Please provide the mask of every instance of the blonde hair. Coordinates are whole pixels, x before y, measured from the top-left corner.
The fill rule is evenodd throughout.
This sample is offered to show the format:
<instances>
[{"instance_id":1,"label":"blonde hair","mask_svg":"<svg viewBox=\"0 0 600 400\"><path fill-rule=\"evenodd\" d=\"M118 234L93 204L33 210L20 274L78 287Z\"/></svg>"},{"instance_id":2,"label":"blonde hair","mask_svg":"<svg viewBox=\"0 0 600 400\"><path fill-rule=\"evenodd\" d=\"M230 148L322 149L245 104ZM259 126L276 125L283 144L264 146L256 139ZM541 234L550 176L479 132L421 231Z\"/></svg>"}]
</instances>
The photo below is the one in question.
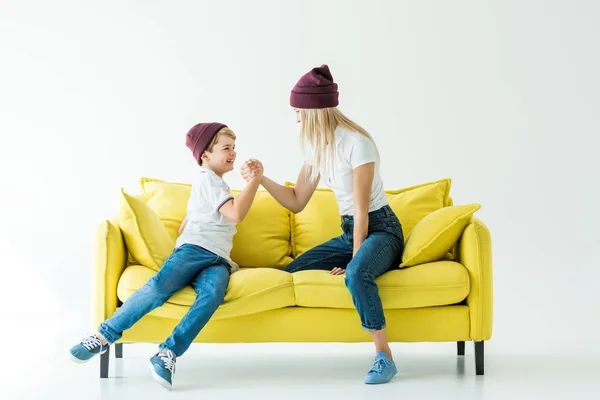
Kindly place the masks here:
<instances>
[{"instance_id":1,"label":"blonde hair","mask_svg":"<svg viewBox=\"0 0 600 400\"><path fill-rule=\"evenodd\" d=\"M336 128L341 127L358 133L369 139L377 148L373 139L367 131L344 115L336 106L331 108L315 109L297 109L300 113L301 127L300 141L303 151L312 150L313 154L312 161L312 167L307 172L307 178L311 181L315 181L320 172L323 167L328 168L328 172L333 172L336 147L335 144L335 132ZM324 165L325 160L329 160L329 165ZM327 146L330 143L334 145Z\"/></svg>"},{"instance_id":2,"label":"blonde hair","mask_svg":"<svg viewBox=\"0 0 600 400\"><path fill-rule=\"evenodd\" d=\"M230 138L234 140L236 140L236 136L234 132L229 128L228 127L224 127L217 132L209 144L205 151L209 152L213 152L214 147L218 142L221 137L225 136ZM200 165L202 165L202 159L200 156Z\"/></svg>"}]
</instances>

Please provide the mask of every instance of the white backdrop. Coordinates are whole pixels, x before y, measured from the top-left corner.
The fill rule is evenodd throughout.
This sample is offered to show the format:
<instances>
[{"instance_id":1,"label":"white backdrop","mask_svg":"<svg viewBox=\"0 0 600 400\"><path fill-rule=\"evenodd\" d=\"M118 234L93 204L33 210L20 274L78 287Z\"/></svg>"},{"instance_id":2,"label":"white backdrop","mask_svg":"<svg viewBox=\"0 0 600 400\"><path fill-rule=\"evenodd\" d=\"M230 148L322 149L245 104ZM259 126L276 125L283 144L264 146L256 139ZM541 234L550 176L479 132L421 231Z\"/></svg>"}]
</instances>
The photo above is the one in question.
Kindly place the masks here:
<instances>
[{"instance_id":1,"label":"white backdrop","mask_svg":"<svg viewBox=\"0 0 600 400\"><path fill-rule=\"evenodd\" d=\"M495 318L493 348L549 349L561 341L560 347L598 347L598 341L583 335L598 331L598 260L599 190L597 145L600 123L599 3L593 1L523 0L486 1L309 1L99 2L85 6L80 1L0 1L0 255L3 316L23 321L48 318L88 328L93 233L99 222L115 214L120 186L137 193L140 176L188 182L197 170L184 141L188 128L200 121L224 121L238 133L238 168L242 160L253 156L264 161L267 176L279 181L294 180L301 163L294 114L289 106L289 92L299 77L313 67L327 62L340 87L340 109L372 133L383 157L382 173L386 189L398 188L451 176L455 204L482 203L478 216L490 227L494 244ZM242 185L238 169L226 177L233 189Z\"/></svg>"}]
</instances>

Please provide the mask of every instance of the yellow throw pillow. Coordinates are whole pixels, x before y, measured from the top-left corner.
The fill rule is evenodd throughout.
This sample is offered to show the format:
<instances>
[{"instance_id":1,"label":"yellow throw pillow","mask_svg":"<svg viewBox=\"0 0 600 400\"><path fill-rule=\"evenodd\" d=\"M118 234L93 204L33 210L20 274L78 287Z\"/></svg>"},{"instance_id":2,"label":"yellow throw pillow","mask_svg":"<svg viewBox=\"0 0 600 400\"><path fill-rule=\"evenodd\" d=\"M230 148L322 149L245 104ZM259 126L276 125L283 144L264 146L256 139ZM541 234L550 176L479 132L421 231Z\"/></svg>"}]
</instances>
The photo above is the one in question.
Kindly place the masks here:
<instances>
[{"instance_id":1,"label":"yellow throw pillow","mask_svg":"<svg viewBox=\"0 0 600 400\"><path fill-rule=\"evenodd\" d=\"M451 204L451 200L449 194L452 180L448 178L411 187L399 190L386 192L390 206L399 219L402 225L404 237L407 238L415 226L425 217L434 211L441 209Z\"/></svg>"},{"instance_id":2,"label":"yellow throw pillow","mask_svg":"<svg viewBox=\"0 0 600 400\"><path fill-rule=\"evenodd\" d=\"M249 212L243 221L237 225L237 232L233 239L233 246L231 254L232 259L242 267L275 267L282 268L291 261L290 234L290 212L276 202L268 192L262 190L257 192ZM147 204L154 210L164 225L172 239L176 241L181 223L186 216L187 206L191 191L191 185L183 183L173 183L151 178L142 178L139 182L144 193L148 198ZM232 195L236 197L240 190L232 190Z\"/></svg>"},{"instance_id":3,"label":"yellow throw pillow","mask_svg":"<svg viewBox=\"0 0 600 400\"><path fill-rule=\"evenodd\" d=\"M125 240L129 252L140 264L152 269L158 271L164 262L170 255L174 248L174 242L167 232L164 226L154 211L144 202L134 197L127 194L122 190L122 195L119 209L117 219Z\"/></svg>"},{"instance_id":4,"label":"yellow throw pillow","mask_svg":"<svg viewBox=\"0 0 600 400\"><path fill-rule=\"evenodd\" d=\"M471 220L474 213L481 208L479 204L468 204L470 205L452 206L443 208L431 213L421 220L414 228L407 239L400 267L407 267L441 260L452 248L459 239L463 231Z\"/></svg>"},{"instance_id":5,"label":"yellow throw pillow","mask_svg":"<svg viewBox=\"0 0 600 400\"><path fill-rule=\"evenodd\" d=\"M296 258L308 250L342 233L340 215L334 193L329 189L319 188L315 192L304 210L300 213L291 215L291 226L292 257ZM398 190L385 190L391 207L402 224L405 239L417 223L431 212L452 204L449 194L451 185L451 179L444 179L437 181L431 182ZM286 186L293 187L294 183L286 182Z\"/></svg>"},{"instance_id":6,"label":"yellow throw pillow","mask_svg":"<svg viewBox=\"0 0 600 400\"><path fill-rule=\"evenodd\" d=\"M144 194L147 198L147 204L157 215L165 227L172 240L175 242L178 236L178 231L186 215L187 209L187 204L190 197L191 189L191 185L182 183L178 183L166 182L161 180L148 178L141 178L139 183Z\"/></svg>"}]
</instances>

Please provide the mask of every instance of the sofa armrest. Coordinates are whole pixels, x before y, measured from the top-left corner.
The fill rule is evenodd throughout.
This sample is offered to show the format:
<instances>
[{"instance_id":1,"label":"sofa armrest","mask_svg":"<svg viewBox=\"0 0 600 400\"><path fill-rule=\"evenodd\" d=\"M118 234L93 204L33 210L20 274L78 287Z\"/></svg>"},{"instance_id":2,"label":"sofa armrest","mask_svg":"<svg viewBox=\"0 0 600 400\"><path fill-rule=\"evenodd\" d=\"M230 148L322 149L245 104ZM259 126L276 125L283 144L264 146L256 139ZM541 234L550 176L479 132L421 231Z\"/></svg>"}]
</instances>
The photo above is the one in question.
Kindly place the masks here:
<instances>
[{"instance_id":1,"label":"sofa armrest","mask_svg":"<svg viewBox=\"0 0 600 400\"><path fill-rule=\"evenodd\" d=\"M470 310L470 335L472 340L476 341L489 340L492 333L493 309L493 282L491 236L487 226L476 218L466 227L458 243L458 261L464 265L468 271L470 279L470 292L467 298L467 304Z\"/></svg>"},{"instance_id":2,"label":"sofa armrest","mask_svg":"<svg viewBox=\"0 0 600 400\"><path fill-rule=\"evenodd\" d=\"M96 229L94 259L95 264L92 285L92 309L93 329L97 329L99 325L113 314L117 307L117 286L121 275L127 264L127 252L122 234L118 224L114 221L105 221Z\"/></svg>"}]
</instances>

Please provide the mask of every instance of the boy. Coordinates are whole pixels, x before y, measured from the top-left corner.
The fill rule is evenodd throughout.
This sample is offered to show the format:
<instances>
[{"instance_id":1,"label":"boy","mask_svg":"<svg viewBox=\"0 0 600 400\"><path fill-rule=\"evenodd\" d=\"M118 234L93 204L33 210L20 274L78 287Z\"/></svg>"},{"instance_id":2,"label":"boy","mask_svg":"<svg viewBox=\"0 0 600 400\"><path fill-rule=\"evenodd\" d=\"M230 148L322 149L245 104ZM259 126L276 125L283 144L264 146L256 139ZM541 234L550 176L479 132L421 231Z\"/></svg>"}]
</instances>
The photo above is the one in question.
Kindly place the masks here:
<instances>
[{"instance_id":1,"label":"boy","mask_svg":"<svg viewBox=\"0 0 600 400\"><path fill-rule=\"evenodd\" d=\"M97 333L86 338L70 349L73 360L79 363L85 363L94 356L105 352L109 346L122 336L122 332L128 329L146 314L165 303L174 293L190 283L198 293L194 303L166 341L159 346L159 351L149 360L153 378L170 391L175 370L176 358L183 354L223 301L231 274L240 268L230 258L233 236L236 231L235 225L244 219L249 210L259 185L262 173L258 168L254 168L255 175L235 199L231 196L230 189L223 179L224 174L233 170L236 157L234 132L225 125L218 123L200 123L191 128L187 135L186 144L201 167L198 177L192 186L186 217L181 226L175 249L156 275L152 278L119 308L113 316L100 325Z\"/></svg>"}]
</instances>

